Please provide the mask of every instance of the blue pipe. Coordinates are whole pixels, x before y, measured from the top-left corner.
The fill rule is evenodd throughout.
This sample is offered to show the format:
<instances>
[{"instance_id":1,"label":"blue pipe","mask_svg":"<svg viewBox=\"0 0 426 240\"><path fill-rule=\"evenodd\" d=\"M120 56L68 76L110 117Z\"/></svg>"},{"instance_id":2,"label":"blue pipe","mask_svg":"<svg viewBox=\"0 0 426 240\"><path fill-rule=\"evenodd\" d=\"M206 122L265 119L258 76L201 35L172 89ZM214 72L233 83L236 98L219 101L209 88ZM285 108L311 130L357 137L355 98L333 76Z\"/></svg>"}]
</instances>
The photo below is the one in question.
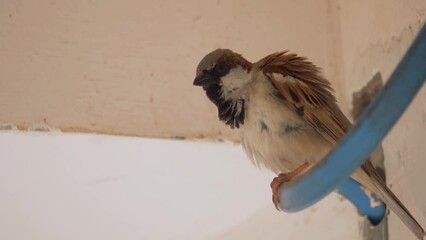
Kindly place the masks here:
<instances>
[{"instance_id":1,"label":"blue pipe","mask_svg":"<svg viewBox=\"0 0 426 240\"><path fill-rule=\"evenodd\" d=\"M327 156L321 161L302 175L289 182L282 184L280 190L280 203L279 207L286 212L294 212L302 210L312 205L320 200L331 192L347 183L349 177L355 170L361 166L398 120L424 83L426 78L426 23L385 85L375 97L360 119L349 132ZM348 198L360 209L363 206L358 206L356 202L352 201L354 194L349 192Z\"/></svg>"},{"instance_id":2,"label":"blue pipe","mask_svg":"<svg viewBox=\"0 0 426 240\"><path fill-rule=\"evenodd\" d=\"M359 183L352 179L348 179L341 184L338 189L338 192L345 197L352 203L356 206L360 215L365 216L369 219L370 223L374 226L378 225L384 217L386 213L386 205L379 199L373 194L371 195L367 195Z\"/></svg>"}]
</instances>

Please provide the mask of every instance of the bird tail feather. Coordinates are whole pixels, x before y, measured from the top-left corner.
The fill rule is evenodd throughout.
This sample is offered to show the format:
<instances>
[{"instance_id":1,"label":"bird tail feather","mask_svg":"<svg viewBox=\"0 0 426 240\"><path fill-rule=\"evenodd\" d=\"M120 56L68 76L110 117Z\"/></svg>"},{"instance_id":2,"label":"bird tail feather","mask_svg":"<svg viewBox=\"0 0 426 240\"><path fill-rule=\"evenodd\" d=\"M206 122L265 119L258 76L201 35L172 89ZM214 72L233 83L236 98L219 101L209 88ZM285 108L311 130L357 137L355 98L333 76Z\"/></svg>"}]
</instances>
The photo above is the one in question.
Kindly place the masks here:
<instances>
[{"instance_id":1,"label":"bird tail feather","mask_svg":"<svg viewBox=\"0 0 426 240\"><path fill-rule=\"evenodd\" d=\"M425 231L422 227L403 204L387 186L383 180L377 173L373 166L365 166L364 164L363 169L372 181L376 189L379 196L385 203L401 220L417 237L418 239L423 240L425 236Z\"/></svg>"}]
</instances>

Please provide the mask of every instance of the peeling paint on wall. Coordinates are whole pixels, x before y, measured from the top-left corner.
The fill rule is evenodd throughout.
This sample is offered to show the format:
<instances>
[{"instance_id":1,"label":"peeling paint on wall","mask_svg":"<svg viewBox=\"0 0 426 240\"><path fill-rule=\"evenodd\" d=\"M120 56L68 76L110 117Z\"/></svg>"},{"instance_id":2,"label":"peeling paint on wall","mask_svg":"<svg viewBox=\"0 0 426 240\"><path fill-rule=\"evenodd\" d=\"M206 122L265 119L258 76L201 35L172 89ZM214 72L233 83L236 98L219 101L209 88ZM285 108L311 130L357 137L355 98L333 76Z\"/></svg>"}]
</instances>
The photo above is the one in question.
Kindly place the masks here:
<instances>
[{"instance_id":1,"label":"peeling paint on wall","mask_svg":"<svg viewBox=\"0 0 426 240\"><path fill-rule=\"evenodd\" d=\"M14 124L10 123L0 123L0 131L18 131L18 129Z\"/></svg>"}]
</instances>

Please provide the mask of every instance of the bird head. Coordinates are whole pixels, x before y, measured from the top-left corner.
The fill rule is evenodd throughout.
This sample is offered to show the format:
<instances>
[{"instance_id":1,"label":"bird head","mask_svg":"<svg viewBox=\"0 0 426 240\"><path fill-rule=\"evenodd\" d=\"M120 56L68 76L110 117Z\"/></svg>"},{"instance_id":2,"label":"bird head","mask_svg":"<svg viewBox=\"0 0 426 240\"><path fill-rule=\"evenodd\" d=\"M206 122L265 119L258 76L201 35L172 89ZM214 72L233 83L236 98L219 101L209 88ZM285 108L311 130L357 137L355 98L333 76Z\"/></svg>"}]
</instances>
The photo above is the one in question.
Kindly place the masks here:
<instances>
[{"instance_id":1,"label":"bird head","mask_svg":"<svg viewBox=\"0 0 426 240\"><path fill-rule=\"evenodd\" d=\"M236 127L238 128L244 121L244 90L246 85L250 80L249 74L252 68L252 64L241 56L241 55L227 49L217 49L204 57L198 65L196 72L196 77L193 83L196 86L202 86L208 98L217 106L219 119L223 121L232 128Z\"/></svg>"}]
</instances>

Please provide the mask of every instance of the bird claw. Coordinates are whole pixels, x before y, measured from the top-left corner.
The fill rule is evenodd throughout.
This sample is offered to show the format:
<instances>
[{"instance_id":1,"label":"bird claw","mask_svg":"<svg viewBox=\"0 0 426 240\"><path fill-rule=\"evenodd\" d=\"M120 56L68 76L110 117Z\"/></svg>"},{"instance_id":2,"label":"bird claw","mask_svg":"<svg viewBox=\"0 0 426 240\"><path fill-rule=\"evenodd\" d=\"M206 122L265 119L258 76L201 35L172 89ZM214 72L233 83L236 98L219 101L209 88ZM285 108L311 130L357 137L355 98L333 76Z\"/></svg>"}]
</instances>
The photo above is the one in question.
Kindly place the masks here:
<instances>
[{"instance_id":1,"label":"bird claw","mask_svg":"<svg viewBox=\"0 0 426 240\"><path fill-rule=\"evenodd\" d=\"M280 187L283 183L288 182L292 179L297 176L306 169L309 165L308 163L305 163L300 166L294 170L288 173L282 173L273 179L270 185L272 190L272 200L274 204L276 209L281 212L281 210L279 207L280 200L279 195L279 191Z\"/></svg>"}]
</instances>

